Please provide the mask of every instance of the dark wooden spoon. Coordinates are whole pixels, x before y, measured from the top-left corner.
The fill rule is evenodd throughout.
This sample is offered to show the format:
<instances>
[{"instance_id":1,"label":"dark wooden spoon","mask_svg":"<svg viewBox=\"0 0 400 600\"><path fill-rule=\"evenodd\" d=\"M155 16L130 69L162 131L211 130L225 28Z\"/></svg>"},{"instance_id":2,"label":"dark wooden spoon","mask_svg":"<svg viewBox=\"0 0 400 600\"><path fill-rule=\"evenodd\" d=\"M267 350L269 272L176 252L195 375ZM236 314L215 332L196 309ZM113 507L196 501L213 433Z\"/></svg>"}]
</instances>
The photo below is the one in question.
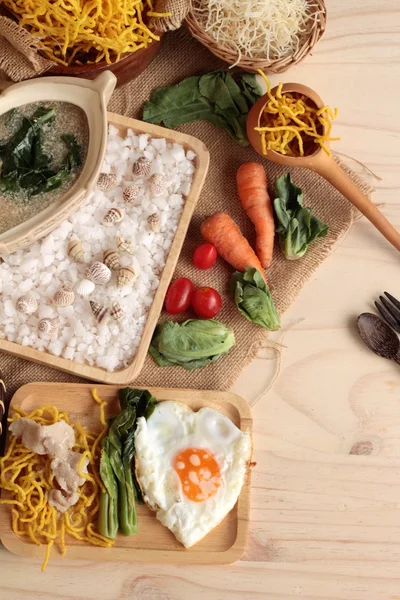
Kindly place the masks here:
<instances>
[{"instance_id":1,"label":"dark wooden spoon","mask_svg":"<svg viewBox=\"0 0 400 600\"><path fill-rule=\"evenodd\" d=\"M392 359L400 364L400 341L397 335L387 324L374 314L370 313L362 313L357 320L357 324L360 335L365 344L375 353L380 356L388 359Z\"/></svg>"}]
</instances>

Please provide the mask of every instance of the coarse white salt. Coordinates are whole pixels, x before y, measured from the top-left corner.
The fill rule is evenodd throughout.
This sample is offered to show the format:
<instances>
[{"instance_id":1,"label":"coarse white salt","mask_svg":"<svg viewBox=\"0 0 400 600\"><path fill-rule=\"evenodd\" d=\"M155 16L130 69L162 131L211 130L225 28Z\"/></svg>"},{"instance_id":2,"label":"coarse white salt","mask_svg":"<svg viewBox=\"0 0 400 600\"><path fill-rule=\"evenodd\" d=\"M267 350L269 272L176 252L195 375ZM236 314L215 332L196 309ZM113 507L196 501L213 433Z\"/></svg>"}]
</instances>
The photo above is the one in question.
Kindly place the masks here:
<instances>
[{"instance_id":1,"label":"coarse white salt","mask_svg":"<svg viewBox=\"0 0 400 600\"><path fill-rule=\"evenodd\" d=\"M118 128L110 125L107 152L101 172L116 174L118 184L116 188L107 192L95 189L80 208L49 235L25 249L8 256L0 266L0 337L81 363L85 362L110 371L130 365L135 355L160 278L185 202L184 196L189 193L195 168L195 154L162 138L151 139L148 134L137 135L129 128L126 138L120 138ZM98 285L89 297L76 295L74 304L58 309L51 304L54 295L65 283L73 287L84 277L87 264L97 260L102 261L105 248L116 248L116 236L123 237L135 246L135 255L120 252L121 265L133 265L137 277L132 285L116 288L116 271L107 285ZM151 159L151 174L159 173L164 174L168 188L161 197L151 197L148 177L134 177L131 166L143 155ZM110 308L115 301L119 302L124 314L122 321L116 322L111 317L99 325L90 307L89 299ZM39 303L39 309L30 316L16 312L15 305L17 298L27 292L32 293ZM37 325L40 318L55 318L57 314L60 320L58 334L50 339L46 334L38 336ZM66 254L70 239L79 239L83 246L85 263L76 263ZM104 224L103 217L111 207L121 208L125 216L121 223L108 225ZM140 195L134 203L126 203L123 199L123 189L134 182L140 187ZM161 222L160 232L155 233L150 230L147 217L158 212Z\"/></svg>"}]
</instances>

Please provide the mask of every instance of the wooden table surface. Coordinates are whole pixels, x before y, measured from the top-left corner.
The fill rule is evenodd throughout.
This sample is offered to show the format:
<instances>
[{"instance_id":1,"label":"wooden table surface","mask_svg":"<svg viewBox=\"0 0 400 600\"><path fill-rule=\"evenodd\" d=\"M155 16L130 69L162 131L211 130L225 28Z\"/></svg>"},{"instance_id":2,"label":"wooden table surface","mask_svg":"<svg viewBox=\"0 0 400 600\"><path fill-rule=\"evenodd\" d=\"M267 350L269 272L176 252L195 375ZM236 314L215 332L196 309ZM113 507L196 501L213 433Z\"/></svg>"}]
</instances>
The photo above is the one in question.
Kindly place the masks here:
<instances>
[{"instance_id":1,"label":"wooden table surface","mask_svg":"<svg viewBox=\"0 0 400 600\"><path fill-rule=\"evenodd\" d=\"M254 406L256 466L253 473L251 527L248 549L241 562L225 567L181 567L63 561L49 564L46 574L41 574L37 563L0 550L0 599L5 600L228 600L242 599L373 600L400 599L400 381L398 365L376 357L362 346L355 330L355 317L365 310L373 310L373 300L386 289L400 298L399 256L364 219L358 221L345 241L320 268L284 319L284 330L274 338L284 346L281 357L280 372L269 392ZM400 230L400 123L400 6L397 0L328 0L328 30L311 58L282 77L286 81L300 81L316 89L325 100L341 110L335 131L342 138L335 148L358 159L382 177L374 198L394 225ZM271 378L277 364L272 352L250 365L234 388L253 402ZM352 451L372 450L371 455L352 455Z\"/></svg>"}]
</instances>

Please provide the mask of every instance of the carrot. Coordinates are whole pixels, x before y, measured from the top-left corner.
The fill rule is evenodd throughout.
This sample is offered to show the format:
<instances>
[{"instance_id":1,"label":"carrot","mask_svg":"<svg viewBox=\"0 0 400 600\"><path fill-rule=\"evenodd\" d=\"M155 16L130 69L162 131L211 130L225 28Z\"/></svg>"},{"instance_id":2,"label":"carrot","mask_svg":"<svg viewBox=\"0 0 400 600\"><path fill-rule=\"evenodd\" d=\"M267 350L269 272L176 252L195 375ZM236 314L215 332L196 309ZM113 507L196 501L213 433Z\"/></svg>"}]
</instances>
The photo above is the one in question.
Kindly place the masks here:
<instances>
[{"instance_id":1,"label":"carrot","mask_svg":"<svg viewBox=\"0 0 400 600\"><path fill-rule=\"evenodd\" d=\"M202 223L201 228L201 236L208 242L214 244L220 256L238 271L244 272L247 266L256 268L266 282L266 278L263 269L259 260L247 240L242 234L238 226L228 214L221 212L217 212Z\"/></svg>"},{"instance_id":2,"label":"carrot","mask_svg":"<svg viewBox=\"0 0 400 600\"><path fill-rule=\"evenodd\" d=\"M273 251L275 227L274 221L273 208L267 189L267 181L265 171L261 164L249 162L241 165L237 173L237 181L238 193L243 207L256 228L256 253L263 267L267 268L271 265Z\"/></svg>"}]
</instances>

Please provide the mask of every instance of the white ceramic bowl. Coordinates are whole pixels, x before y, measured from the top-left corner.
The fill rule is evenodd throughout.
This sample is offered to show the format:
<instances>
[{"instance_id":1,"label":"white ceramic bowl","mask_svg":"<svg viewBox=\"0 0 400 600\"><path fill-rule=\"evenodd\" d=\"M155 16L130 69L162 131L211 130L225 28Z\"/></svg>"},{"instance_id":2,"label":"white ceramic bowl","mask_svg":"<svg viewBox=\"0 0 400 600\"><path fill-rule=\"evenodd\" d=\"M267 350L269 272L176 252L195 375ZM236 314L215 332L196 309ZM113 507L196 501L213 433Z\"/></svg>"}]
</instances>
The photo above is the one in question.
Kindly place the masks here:
<instances>
[{"instance_id":1,"label":"white ceramic bowl","mask_svg":"<svg viewBox=\"0 0 400 600\"><path fill-rule=\"evenodd\" d=\"M107 105L116 84L116 76L107 70L101 74L93 81L70 77L50 77L32 80L13 85L6 89L0 96L0 115L4 114L13 109L29 103L45 101L59 101L71 103L79 107L85 112L89 130L89 137L87 155L83 168L78 178L67 192L45 209L30 219L5 232L0 235L0 254L6 255L27 246L50 232L82 204L88 193L94 187L99 176L106 149L107 139Z\"/></svg>"}]
</instances>

